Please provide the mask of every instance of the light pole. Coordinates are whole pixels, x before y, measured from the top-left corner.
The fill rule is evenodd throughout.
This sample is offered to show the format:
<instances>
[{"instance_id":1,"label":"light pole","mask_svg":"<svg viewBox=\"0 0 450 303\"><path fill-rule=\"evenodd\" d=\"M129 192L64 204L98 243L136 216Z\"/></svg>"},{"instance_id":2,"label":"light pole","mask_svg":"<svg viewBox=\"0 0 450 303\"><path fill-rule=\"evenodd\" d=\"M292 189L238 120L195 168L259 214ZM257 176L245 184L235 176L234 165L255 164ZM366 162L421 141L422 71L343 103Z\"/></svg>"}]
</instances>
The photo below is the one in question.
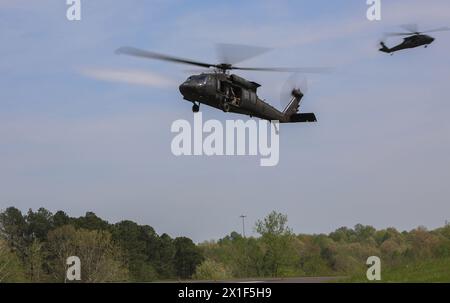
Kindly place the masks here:
<instances>
[{"instance_id":1,"label":"light pole","mask_svg":"<svg viewBox=\"0 0 450 303\"><path fill-rule=\"evenodd\" d=\"M242 234L245 239L245 218L248 216L244 215L241 215L240 218L242 218L242 224L243 232Z\"/></svg>"}]
</instances>

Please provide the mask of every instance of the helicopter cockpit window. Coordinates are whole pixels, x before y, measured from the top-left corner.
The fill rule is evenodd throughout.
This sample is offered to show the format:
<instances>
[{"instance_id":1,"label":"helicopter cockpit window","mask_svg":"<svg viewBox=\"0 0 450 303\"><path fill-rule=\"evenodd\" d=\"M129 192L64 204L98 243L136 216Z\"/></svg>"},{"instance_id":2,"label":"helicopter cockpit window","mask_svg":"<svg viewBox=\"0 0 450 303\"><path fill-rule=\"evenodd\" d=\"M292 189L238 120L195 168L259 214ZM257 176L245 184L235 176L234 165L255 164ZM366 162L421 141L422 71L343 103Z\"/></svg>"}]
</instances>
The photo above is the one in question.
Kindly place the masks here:
<instances>
[{"instance_id":1,"label":"helicopter cockpit window","mask_svg":"<svg viewBox=\"0 0 450 303\"><path fill-rule=\"evenodd\" d=\"M203 85L207 84L208 78L209 80L208 75L200 75L196 76L190 76L187 80L187 81L200 86Z\"/></svg>"},{"instance_id":2,"label":"helicopter cockpit window","mask_svg":"<svg viewBox=\"0 0 450 303\"><path fill-rule=\"evenodd\" d=\"M200 85L204 85L206 84L208 80L208 76L206 75L199 75L201 76L197 76L195 79L199 86Z\"/></svg>"}]
</instances>

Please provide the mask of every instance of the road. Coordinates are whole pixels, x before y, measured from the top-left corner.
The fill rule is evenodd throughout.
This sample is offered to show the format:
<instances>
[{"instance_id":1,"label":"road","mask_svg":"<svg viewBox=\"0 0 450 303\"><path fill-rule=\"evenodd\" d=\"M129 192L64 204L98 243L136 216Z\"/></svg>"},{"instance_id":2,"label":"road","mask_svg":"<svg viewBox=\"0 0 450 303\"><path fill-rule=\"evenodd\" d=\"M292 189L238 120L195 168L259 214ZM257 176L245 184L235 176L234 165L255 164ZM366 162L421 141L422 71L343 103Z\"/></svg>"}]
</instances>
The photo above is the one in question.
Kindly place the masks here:
<instances>
[{"instance_id":1,"label":"road","mask_svg":"<svg viewBox=\"0 0 450 303\"><path fill-rule=\"evenodd\" d=\"M241 279L221 281L213 281L209 280L203 281L180 281L180 283L325 283L335 281L344 277L297 277L295 278L277 278L257 279L259 278L251 279Z\"/></svg>"}]
</instances>

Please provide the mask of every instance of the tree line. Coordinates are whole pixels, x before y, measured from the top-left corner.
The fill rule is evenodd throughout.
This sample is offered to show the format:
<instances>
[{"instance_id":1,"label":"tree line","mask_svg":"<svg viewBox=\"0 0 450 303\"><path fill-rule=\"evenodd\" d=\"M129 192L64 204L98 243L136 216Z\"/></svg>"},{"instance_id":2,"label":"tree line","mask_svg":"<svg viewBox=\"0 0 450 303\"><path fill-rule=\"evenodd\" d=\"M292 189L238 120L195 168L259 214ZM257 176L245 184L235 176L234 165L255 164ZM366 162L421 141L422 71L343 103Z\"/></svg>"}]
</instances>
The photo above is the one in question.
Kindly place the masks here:
<instances>
[{"instance_id":1,"label":"tree line","mask_svg":"<svg viewBox=\"0 0 450 303\"><path fill-rule=\"evenodd\" d=\"M0 282L64 282L67 268L66 259L70 256L78 256L81 260L82 282L140 282L187 279L210 280L223 280L232 278L343 275L349 275L365 271L368 256L380 256L384 266L405 266L414 261L428 259L450 258L450 225L430 231L423 227L401 232L393 228L377 230L373 227L359 224L352 228L342 227L328 234L296 234L287 225L288 217L275 211L255 223L254 229L258 236L244 238L235 231L221 239L197 244L187 237L172 238L166 234L158 235L151 226L138 224L131 221L123 221L112 224L89 212L78 218L70 217L63 211L53 213L43 208L23 214L18 208L10 207L0 213Z\"/></svg>"},{"instance_id":2,"label":"tree line","mask_svg":"<svg viewBox=\"0 0 450 303\"><path fill-rule=\"evenodd\" d=\"M70 256L78 256L81 260L82 281L87 282L144 282L168 279L188 279L194 274L196 267L204 260L201 251L190 238L182 237L172 238L166 234L158 235L153 228L147 225L140 225L131 221L122 221L115 224L111 224L90 212L79 218L69 217L64 211L59 211L54 214L43 208L34 211L30 209L27 214L23 214L17 208L11 207L0 213L0 281L19 282L64 282L67 268L66 259Z\"/></svg>"},{"instance_id":3,"label":"tree line","mask_svg":"<svg viewBox=\"0 0 450 303\"><path fill-rule=\"evenodd\" d=\"M419 262L434 260L450 260L450 224L430 231L422 226L409 231L400 232L394 228L390 228L378 230L371 226L358 224L353 228L342 227L328 234L295 234L287 225L287 216L272 211L265 219L257 221L255 230L260 236L245 238L235 232L217 241L206 242L199 245L205 260L197 269L195 276L204 279L217 279L254 277L325 276L359 276L364 277L367 270L366 262L368 257L377 256L381 258L383 269L413 266Z\"/></svg>"}]
</instances>

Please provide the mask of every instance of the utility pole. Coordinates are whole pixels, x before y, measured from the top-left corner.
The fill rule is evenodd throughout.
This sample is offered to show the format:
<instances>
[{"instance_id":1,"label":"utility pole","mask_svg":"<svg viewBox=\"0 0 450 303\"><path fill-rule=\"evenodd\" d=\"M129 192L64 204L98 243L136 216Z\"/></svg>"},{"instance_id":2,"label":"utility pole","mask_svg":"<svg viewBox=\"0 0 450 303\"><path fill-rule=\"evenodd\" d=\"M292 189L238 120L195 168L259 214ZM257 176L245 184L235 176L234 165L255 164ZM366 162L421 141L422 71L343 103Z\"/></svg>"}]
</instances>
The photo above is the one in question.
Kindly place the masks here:
<instances>
[{"instance_id":1,"label":"utility pole","mask_svg":"<svg viewBox=\"0 0 450 303\"><path fill-rule=\"evenodd\" d=\"M242 224L243 232L242 234L245 239L245 218L248 216L244 215L241 215L240 218L242 218Z\"/></svg>"}]
</instances>

